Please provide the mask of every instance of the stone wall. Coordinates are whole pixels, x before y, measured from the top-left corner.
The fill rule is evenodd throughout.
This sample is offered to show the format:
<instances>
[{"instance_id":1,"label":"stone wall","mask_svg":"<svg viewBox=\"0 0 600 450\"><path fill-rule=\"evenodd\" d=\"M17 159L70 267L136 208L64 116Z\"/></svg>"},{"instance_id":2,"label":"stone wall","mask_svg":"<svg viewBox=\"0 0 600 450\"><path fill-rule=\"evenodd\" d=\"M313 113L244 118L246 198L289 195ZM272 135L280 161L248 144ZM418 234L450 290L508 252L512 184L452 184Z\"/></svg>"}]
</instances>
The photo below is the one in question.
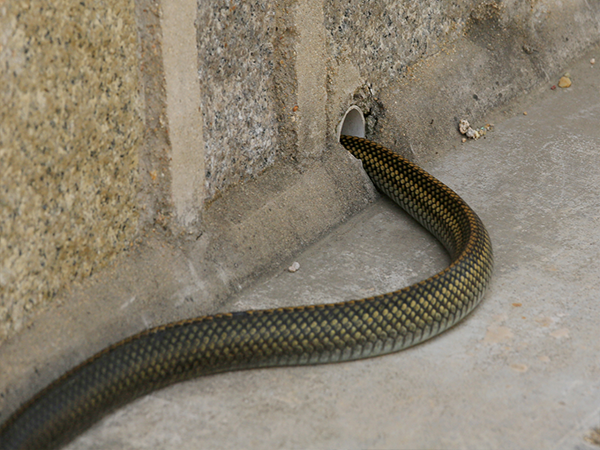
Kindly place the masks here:
<instances>
[{"instance_id":1,"label":"stone wall","mask_svg":"<svg viewBox=\"0 0 600 450\"><path fill-rule=\"evenodd\" d=\"M73 1L28 0L0 3L0 342L33 320L40 310L70 301L69 289L94 274L96 286L112 283L103 268L111 264L123 264L130 246L141 254L153 238L191 255L186 267L199 276L193 283L173 265L152 270L172 271L185 295L205 305L236 291L365 205L373 193L337 143L336 128L348 106L358 105L366 115L368 136L419 162L461 144L456 125L463 117L476 124L495 108L539 86L551 86L567 62L600 39L600 3L587 0L509 0L501 1L401 0L211 1L182 0L163 4L149 0Z\"/></svg>"},{"instance_id":2,"label":"stone wall","mask_svg":"<svg viewBox=\"0 0 600 450\"><path fill-rule=\"evenodd\" d=\"M23 317L53 298L67 286L90 275L130 244L137 230L138 151L143 133L138 73L138 40L132 3L119 0L96 2L31 0L24 2L3 2L0 6L0 341L23 322Z\"/></svg>"}]
</instances>

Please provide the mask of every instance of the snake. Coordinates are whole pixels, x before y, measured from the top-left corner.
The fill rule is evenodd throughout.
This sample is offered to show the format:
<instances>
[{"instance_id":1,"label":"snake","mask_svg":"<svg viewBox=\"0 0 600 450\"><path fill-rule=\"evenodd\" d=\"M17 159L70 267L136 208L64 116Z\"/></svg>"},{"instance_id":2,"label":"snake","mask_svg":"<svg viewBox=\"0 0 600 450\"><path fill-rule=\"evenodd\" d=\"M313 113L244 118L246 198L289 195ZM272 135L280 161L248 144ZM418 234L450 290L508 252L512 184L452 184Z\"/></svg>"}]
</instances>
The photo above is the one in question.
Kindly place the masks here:
<instances>
[{"instance_id":1,"label":"snake","mask_svg":"<svg viewBox=\"0 0 600 450\"><path fill-rule=\"evenodd\" d=\"M460 321L478 305L492 277L493 257L491 240L481 220L462 198L447 186L407 159L381 145L359 137L342 135L339 141L352 155L362 161L362 166L376 187L406 211L438 239L450 255L450 264L442 271L422 281L396 291L361 299L328 304L309 305L217 314L189 319L152 328L118 342L97 353L57 379L20 407L0 427L0 450L55 449L65 445L106 415L134 399L169 385L196 377L237 370L281 366L310 365L355 360L395 352L422 342L448 329Z\"/></svg>"}]
</instances>

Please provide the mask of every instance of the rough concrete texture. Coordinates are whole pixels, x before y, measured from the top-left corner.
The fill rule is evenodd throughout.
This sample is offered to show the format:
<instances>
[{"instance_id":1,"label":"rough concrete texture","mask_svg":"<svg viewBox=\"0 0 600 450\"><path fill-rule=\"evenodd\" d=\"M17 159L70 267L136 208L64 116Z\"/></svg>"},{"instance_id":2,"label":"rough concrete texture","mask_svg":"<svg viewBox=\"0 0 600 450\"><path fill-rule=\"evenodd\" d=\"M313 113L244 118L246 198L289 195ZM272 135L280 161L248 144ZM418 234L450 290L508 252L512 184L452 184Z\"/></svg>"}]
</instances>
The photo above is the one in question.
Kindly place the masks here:
<instances>
[{"instance_id":1,"label":"rough concrete texture","mask_svg":"<svg viewBox=\"0 0 600 450\"><path fill-rule=\"evenodd\" d=\"M150 327L206 313L216 312L219 305L233 292L239 291L263 273L269 273L291 258L293 253L368 205L375 197L375 191L357 162L343 148L338 148L319 169L302 173L292 166L276 166L256 180L232 188L228 195L213 201L203 214L202 229L196 234L167 240L159 230L148 230L141 235L142 242L110 265L100 276L93 277L71 291L63 300L46 309L26 328L0 346L0 422L24 397L32 395L50 381L89 354L93 354L113 342ZM295 218L290 220L290 210Z\"/></svg>"},{"instance_id":2,"label":"rough concrete texture","mask_svg":"<svg viewBox=\"0 0 600 450\"><path fill-rule=\"evenodd\" d=\"M0 287L3 291L0 341L33 321L42 307L68 302L73 280L95 272L99 284L105 275L97 272L134 238L143 253L145 232L157 229L166 245L182 246L187 253L197 249L192 238L209 229L203 218L215 201L270 170L290 194L299 171L305 183L319 185L330 153L336 151L336 127L349 105L358 104L366 115L369 136L423 162L454 140L459 116L475 119L556 73L570 57L599 39L600 4L584 0L514 0L502 2L409 0L274 2L171 2L165 8L153 0L117 1L99 6L84 2L53 4L39 14L40 0L3 5L2 59L10 67L25 66L17 79L6 70L3 90L20 102L1 110L10 119L2 122L11 143L2 147L2 157L13 161L4 165L2 209L10 219L2 221ZM353 203L333 210L340 214L325 221L308 221L295 217L293 203L287 202L290 225L279 243L263 250L275 258L288 241L298 246L285 250L293 253L359 206L360 194ZM269 265L248 255L225 277L241 283L223 283L221 278L201 278L207 292L230 293ZM269 190L256 193L258 204L268 202ZM305 227L305 241L295 240L294 229ZM201 265L214 262L207 253L196 257ZM317 200L308 216L318 216ZM348 197L338 190L335 203ZM247 246L255 248L262 242L258 238ZM128 257L124 253L116 264L124 264ZM352 172L345 161L341 171ZM21 155L26 148L31 161Z\"/></svg>"},{"instance_id":3,"label":"rough concrete texture","mask_svg":"<svg viewBox=\"0 0 600 450\"><path fill-rule=\"evenodd\" d=\"M492 236L497 267L491 285L480 307L461 324L431 341L400 353L363 361L322 366L257 370L219 375L183 383L145 397L111 415L70 445L69 449L213 448L384 449L594 449L600 425L600 373L597 302L600 295L599 224L597 187L600 182L600 69L588 61L600 58L600 47L567 67L573 81L572 88L551 90L558 76L526 98L487 118L495 123L495 131L482 139L461 144L457 135L456 148L425 164L425 168L458 192L478 212ZM221 311L348 299L388 291L435 273L448 262L443 250L423 229L383 198L300 254L281 258L277 272L218 307ZM9 369L0 381L3 416L21 400L76 361L117 338L166 318L199 309L180 289L183 283L171 275L189 264L190 278L195 276L189 258L157 243L141 260L149 270L132 274L115 269L113 291L87 298L95 289L80 293L79 300L40 318L28 332L0 347L0 365ZM156 300L152 291L165 300L162 308L146 309L138 304ZM152 265L173 266L154 279ZM286 208L275 200L261 211L279 208L284 219ZM285 271L294 259L301 263L296 274ZM113 302L106 313L101 310L105 301ZM63 333L56 334L55 325L60 322ZM224 207L221 214L233 214L231 208Z\"/></svg>"},{"instance_id":4,"label":"rough concrete texture","mask_svg":"<svg viewBox=\"0 0 600 450\"><path fill-rule=\"evenodd\" d=\"M59 1L32 0L25 2L1 2L0 11L0 341L20 327L28 313L56 295L62 288L102 267L131 242L137 229L136 211L138 148L143 133L137 71L137 42L133 6L131 2L118 0L86 5L82 2L69 0Z\"/></svg>"},{"instance_id":5,"label":"rough concrete texture","mask_svg":"<svg viewBox=\"0 0 600 450\"><path fill-rule=\"evenodd\" d=\"M541 81L545 82L562 68L569 55L576 55L589 45L597 42L600 34L600 3L584 1L532 1L460 2L427 2L429 9L420 3L413 8L405 7L401 15L394 14L401 6L383 4L373 13L374 17L385 16L388 24L379 33L374 31L368 15L355 12L358 8L327 11L325 16L335 18L329 26L333 54L346 54L367 81L384 109L386 115L377 121L376 136L382 144L404 148L405 155L422 160L432 157L454 139L459 119L465 115L477 121L491 110L532 89ZM399 21L404 25L396 30L393 24ZM379 39L379 44L374 46L374 32Z\"/></svg>"},{"instance_id":6,"label":"rough concrete texture","mask_svg":"<svg viewBox=\"0 0 600 450\"><path fill-rule=\"evenodd\" d=\"M0 360L0 420L23 399L81 359L117 339L156 324L227 308L222 302L274 267L287 266L292 255L365 206L374 195L367 181L336 142L336 124L351 104L358 104L366 115L369 136L424 163L455 148L458 119L465 117L476 123L494 108L556 76L570 58L599 39L600 3L587 0L478 2L426 1L324 1L232 4L224 2L184 2L164 8L152 0L95 3L30 1L0 4L1 35L0 214ZM190 11L196 21L197 33L193 38L177 29L177 15ZM127 252L120 251L136 237L136 244ZM79 284L72 282L94 272L94 276ZM227 375L226 380L243 380L244 375Z\"/></svg>"}]
</instances>

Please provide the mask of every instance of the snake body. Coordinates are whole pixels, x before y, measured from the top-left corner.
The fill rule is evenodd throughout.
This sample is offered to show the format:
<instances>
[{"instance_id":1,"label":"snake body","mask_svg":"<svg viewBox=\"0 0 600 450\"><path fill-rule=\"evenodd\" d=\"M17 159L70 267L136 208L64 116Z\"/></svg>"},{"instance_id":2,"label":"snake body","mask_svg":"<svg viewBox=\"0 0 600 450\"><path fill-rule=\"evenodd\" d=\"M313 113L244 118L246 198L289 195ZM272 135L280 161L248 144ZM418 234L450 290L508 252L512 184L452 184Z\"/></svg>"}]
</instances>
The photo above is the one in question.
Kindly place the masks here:
<instances>
[{"instance_id":1,"label":"snake body","mask_svg":"<svg viewBox=\"0 0 600 450\"><path fill-rule=\"evenodd\" d=\"M401 350L436 335L454 325L478 304L491 277L493 262L491 241L480 219L456 193L420 168L386 148L361 138L341 135L340 141L354 156L362 160L363 167L376 186L396 202L440 240L450 254L452 262L445 270L421 282L394 292L363 299L340 303L231 313L196 318L154 328L121 341L93 356L55 381L16 411L0 428L0 450L51 449L63 445L109 412L138 397L170 384L194 377L228 371L262 367L327 363L359 359Z\"/></svg>"}]
</instances>

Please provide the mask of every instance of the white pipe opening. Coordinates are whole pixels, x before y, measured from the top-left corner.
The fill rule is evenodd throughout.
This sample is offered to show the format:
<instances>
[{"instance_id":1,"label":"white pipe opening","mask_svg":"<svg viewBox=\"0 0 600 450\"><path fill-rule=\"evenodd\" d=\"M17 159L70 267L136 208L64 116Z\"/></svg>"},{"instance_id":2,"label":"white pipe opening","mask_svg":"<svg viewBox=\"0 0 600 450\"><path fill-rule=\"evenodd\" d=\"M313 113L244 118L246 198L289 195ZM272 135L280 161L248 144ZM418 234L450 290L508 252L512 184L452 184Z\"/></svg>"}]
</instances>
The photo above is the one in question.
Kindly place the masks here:
<instances>
[{"instance_id":1,"label":"white pipe opening","mask_svg":"<svg viewBox=\"0 0 600 450\"><path fill-rule=\"evenodd\" d=\"M339 142L341 135L347 135L365 138L365 120L362 111L356 105L352 105L346 112L338 126L338 130L337 137Z\"/></svg>"}]
</instances>

